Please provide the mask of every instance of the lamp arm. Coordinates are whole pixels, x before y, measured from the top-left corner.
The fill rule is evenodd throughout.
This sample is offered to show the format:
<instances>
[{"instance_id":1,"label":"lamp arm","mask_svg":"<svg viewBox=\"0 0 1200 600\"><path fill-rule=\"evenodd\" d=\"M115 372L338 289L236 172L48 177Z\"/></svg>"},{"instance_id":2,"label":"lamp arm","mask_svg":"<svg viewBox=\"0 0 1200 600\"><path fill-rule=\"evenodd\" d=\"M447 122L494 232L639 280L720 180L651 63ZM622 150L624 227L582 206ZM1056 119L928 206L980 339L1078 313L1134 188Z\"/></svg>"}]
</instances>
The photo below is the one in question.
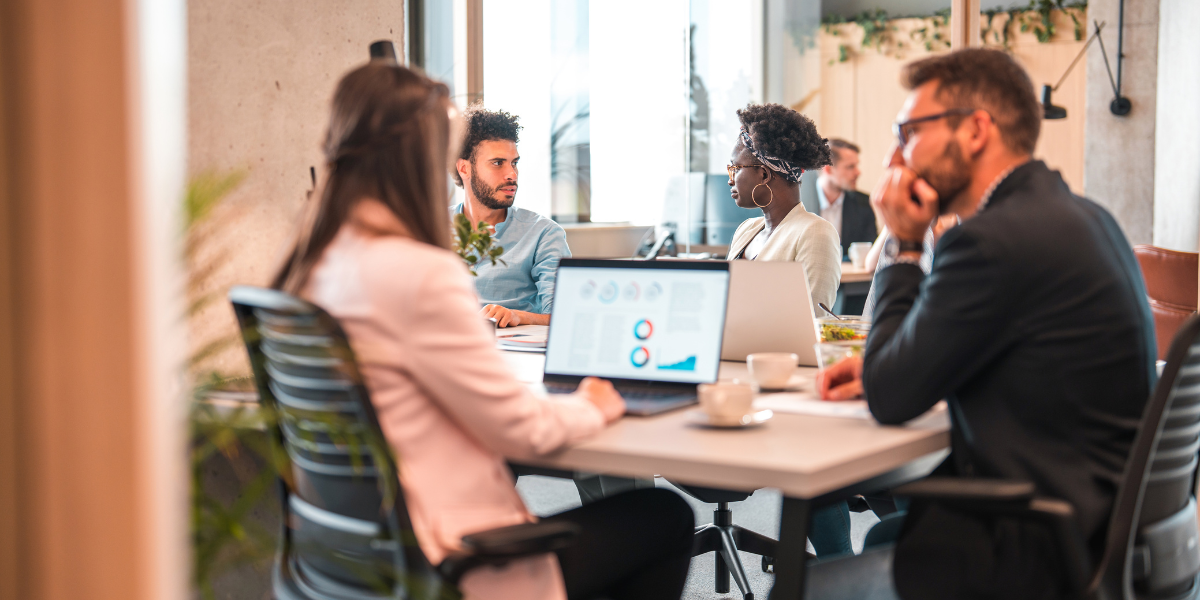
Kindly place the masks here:
<instances>
[{"instance_id":1,"label":"lamp arm","mask_svg":"<svg viewBox=\"0 0 1200 600\"><path fill-rule=\"evenodd\" d=\"M1110 80L1110 84L1113 88L1114 96L1120 97L1119 89L1113 75L1105 48L1102 39L1099 39L1102 51L1102 55L1106 68L1107 73Z\"/></svg>"},{"instance_id":2,"label":"lamp arm","mask_svg":"<svg viewBox=\"0 0 1200 600\"><path fill-rule=\"evenodd\" d=\"M1051 89L1056 92L1078 61L1084 56L1087 50L1093 42L1097 40L1103 27L1105 26L1105 22L1101 22L1096 24L1095 32L1089 38L1085 45L1073 60L1058 82ZM1104 46L1102 40L1100 45ZM1111 78L1111 70L1110 72L1110 80Z\"/></svg>"}]
</instances>

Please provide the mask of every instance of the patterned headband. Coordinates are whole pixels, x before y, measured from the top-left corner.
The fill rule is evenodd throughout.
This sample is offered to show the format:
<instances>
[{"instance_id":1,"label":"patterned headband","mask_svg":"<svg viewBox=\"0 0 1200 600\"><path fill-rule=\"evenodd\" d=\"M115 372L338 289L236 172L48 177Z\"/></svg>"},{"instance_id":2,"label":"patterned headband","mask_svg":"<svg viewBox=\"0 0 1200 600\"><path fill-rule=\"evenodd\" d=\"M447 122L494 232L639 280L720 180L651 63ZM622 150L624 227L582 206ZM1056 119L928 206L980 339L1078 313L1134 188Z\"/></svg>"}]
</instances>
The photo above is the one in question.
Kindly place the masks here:
<instances>
[{"instance_id":1,"label":"patterned headband","mask_svg":"<svg viewBox=\"0 0 1200 600\"><path fill-rule=\"evenodd\" d=\"M782 159L767 156L756 149L745 126L740 129L740 138L744 146L759 160L767 167L781 176L786 180L793 183L799 183L805 170Z\"/></svg>"}]
</instances>

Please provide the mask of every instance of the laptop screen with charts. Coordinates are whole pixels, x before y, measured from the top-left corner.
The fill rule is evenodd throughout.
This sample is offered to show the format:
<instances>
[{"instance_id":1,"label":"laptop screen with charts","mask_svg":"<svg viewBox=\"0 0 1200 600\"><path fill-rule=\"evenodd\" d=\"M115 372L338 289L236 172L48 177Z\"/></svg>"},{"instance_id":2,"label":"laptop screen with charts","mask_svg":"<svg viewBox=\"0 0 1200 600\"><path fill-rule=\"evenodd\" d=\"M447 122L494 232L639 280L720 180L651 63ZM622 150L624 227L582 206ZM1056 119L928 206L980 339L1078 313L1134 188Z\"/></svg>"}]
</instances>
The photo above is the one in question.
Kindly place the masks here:
<instances>
[{"instance_id":1,"label":"laptop screen with charts","mask_svg":"<svg viewBox=\"0 0 1200 600\"><path fill-rule=\"evenodd\" d=\"M612 380L625 397L631 413L641 414L627 390L658 388L691 395L688 404L694 402L695 385L717 381L729 284L728 262L720 261L645 261L562 259L557 271L554 299L546 351L545 382L552 392L554 382L576 383L586 375Z\"/></svg>"}]
</instances>

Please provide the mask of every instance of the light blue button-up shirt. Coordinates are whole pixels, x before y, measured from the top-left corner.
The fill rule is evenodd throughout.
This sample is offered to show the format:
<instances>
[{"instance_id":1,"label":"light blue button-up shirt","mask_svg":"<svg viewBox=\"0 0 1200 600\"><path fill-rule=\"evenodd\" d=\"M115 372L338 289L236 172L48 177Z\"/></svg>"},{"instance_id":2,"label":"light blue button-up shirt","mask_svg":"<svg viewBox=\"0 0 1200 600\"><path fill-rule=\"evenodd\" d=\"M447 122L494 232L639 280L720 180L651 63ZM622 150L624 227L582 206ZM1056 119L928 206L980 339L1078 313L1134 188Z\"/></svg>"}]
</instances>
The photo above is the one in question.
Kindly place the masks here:
<instances>
[{"instance_id":1,"label":"light blue button-up shirt","mask_svg":"<svg viewBox=\"0 0 1200 600\"><path fill-rule=\"evenodd\" d=\"M505 264L492 265L484 260L476 269L477 275L474 279L480 299L486 304L496 304L510 309L549 315L552 307L556 270L560 258L571 256L564 230L552 220L537 213L513 206L507 209L506 219L495 227L494 241L505 249L500 258ZM462 213L464 207L461 203L452 208L452 215Z\"/></svg>"}]
</instances>

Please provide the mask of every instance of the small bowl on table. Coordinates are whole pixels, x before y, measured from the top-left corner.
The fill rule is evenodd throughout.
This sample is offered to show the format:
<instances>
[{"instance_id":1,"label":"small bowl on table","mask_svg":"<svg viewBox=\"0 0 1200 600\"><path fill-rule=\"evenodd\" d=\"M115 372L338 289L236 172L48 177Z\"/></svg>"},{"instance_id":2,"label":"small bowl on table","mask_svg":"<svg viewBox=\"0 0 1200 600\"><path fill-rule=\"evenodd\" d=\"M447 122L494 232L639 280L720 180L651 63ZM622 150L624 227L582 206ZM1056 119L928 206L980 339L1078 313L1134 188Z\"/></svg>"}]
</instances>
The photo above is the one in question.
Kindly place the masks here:
<instances>
[{"instance_id":1,"label":"small bowl on table","mask_svg":"<svg viewBox=\"0 0 1200 600\"><path fill-rule=\"evenodd\" d=\"M865 345L865 339L821 342L814 345L817 357L818 377L819 379L827 368L849 357L862 355Z\"/></svg>"},{"instance_id":2,"label":"small bowl on table","mask_svg":"<svg viewBox=\"0 0 1200 600\"><path fill-rule=\"evenodd\" d=\"M817 318L817 322L821 342L856 341L865 341L871 327L871 321L860 317L844 317L840 320L830 317Z\"/></svg>"}]
</instances>

